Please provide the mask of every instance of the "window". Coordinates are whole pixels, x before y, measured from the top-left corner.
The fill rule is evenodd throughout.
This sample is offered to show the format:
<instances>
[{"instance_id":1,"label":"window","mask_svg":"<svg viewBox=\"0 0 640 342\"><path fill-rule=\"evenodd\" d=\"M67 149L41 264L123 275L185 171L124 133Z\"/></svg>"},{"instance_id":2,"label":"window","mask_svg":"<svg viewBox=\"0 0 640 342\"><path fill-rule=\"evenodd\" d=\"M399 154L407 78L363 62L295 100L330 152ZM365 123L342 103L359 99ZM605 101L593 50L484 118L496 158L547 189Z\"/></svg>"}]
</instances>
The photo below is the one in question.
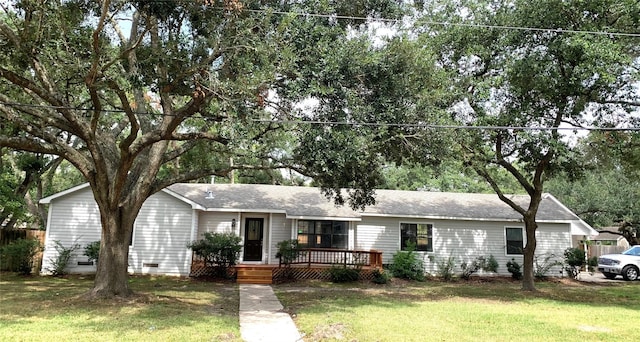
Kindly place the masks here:
<instances>
[{"instance_id":1,"label":"window","mask_svg":"<svg viewBox=\"0 0 640 342\"><path fill-rule=\"evenodd\" d=\"M401 223L401 250L408 250L410 245L414 245L416 251L422 251L433 252L433 247L432 234L433 224L405 223Z\"/></svg>"},{"instance_id":2,"label":"window","mask_svg":"<svg viewBox=\"0 0 640 342\"><path fill-rule=\"evenodd\" d=\"M506 251L506 255L522 255L524 247L523 228L515 228L507 227L505 229Z\"/></svg>"},{"instance_id":3,"label":"window","mask_svg":"<svg viewBox=\"0 0 640 342\"><path fill-rule=\"evenodd\" d=\"M348 227L347 222L341 221L324 221L300 220L298 223L298 243L299 247L346 249L348 245Z\"/></svg>"}]
</instances>

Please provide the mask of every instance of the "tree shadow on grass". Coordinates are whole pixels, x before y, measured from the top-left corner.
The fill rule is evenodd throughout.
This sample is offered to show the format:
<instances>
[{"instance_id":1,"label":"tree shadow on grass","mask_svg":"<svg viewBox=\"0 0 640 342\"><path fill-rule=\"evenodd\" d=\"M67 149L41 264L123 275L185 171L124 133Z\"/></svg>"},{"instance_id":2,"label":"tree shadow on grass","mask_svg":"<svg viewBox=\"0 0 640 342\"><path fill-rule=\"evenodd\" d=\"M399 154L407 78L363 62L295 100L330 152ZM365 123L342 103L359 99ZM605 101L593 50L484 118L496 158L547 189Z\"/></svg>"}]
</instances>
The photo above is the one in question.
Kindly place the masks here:
<instances>
[{"instance_id":1,"label":"tree shadow on grass","mask_svg":"<svg viewBox=\"0 0 640 342\"><path fill-rule=\"evenodd\" d=\"M640 310L640 292L636 283L615 283L603 284L583 283L567 279L560 280L554 279L537 282L538 291L530 292L521 290L521 282L501 277L473 278L469 281L457 280L450 282L431 280L424 282L414 282L395 279L390 284L378 285L368 282L362 282L347 284L337 284L314 282L306 283L302 282L285 284L276 287L276 292L287 305L286 310L294 314L297 309L307 306L324 304L328 300L338 303L338 306L370 305L396 307L401 305L413 306L426 301L443 301L455 298L466 300L486 300L500 302L515 302L530 303L543 300L567 304L588 305L595 307L616 307Z\"/></svg>"},{"instance_id":2,"label":"tree shadow on grass","mask_svg":"<svg viewBox=\"0 0 640 342\"><path fill-rule=\"evenodd\" d=\"M189 329L206 329L211 331L213 339L227 341L239 340L238 307L239 297L236 285L225 282L206 282L184 278L137 276L131 276L130 283L134 295L126 298L102 299L87 299L86 294L93 284L93 278L89 276L71 276L63 278L43 277L18 277L2 273L0 280L0 336L4 331L19 331L24 326L33 331L42 330L42 335L46 337L48 327L53 324L60 330L68 329L70 336L87 333L89 339L94 334L120 338L124 336L164 336L176 334L190 334Z\"/></svg>"}]
</instances>

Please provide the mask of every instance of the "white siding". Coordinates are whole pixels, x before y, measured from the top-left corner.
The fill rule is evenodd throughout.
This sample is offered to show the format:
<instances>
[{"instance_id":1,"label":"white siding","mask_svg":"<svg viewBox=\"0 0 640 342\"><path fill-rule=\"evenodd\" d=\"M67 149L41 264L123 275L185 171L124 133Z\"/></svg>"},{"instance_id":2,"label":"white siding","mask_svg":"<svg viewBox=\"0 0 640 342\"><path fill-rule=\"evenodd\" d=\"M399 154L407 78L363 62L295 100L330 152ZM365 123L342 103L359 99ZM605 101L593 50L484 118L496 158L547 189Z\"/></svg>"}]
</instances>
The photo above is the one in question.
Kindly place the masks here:
<instances>
[{"instance_id":1,"label":"white siding","mask_svg":"<svg viewBox=\"0 0 640 342\"><path fill-rule=\"evenodd\" d=\"M271 235L270 248L271 252L269 256L269 263L274 264L279 264L279 259L275 255L277 254L278 248L277 244L282 241L291 239L291 230L292 220L287 220L284 214L272 214L272 228Z\"/></svg>"},{"instance_id":2,"label":"white siding","mask_svg":"<svg viewBox=\"0 0 640 342\"><path fill-rule=\"evenodd\" d=\"M278 263L278 259L274 256L277 252L277 243L281 241L290 239L291 233L291 220L287 220L284 214L243 213L231 212L202 212L199 216L199 223L197 239L201 239L205 232L224 233L232 232L238 235L244 240L244 226L247 218L264 218L263 245L263 258L262 263ZM236 218L236 228L232 230L232 220ZM242 250L240 260L243 254Z\"/></svg>"},{"instance_id":3,"label":"white siding","mask_svg":"<svg viewBox=\"0 0 640 342\"><path fill-rule=\"evenodd\" d=\"M152 196L145 202L137 219L134 230L133 243L129 253L129 271L136 273L151 273L187 276L190 270L190 254L186 246L190 239L193 212L190 206L162 192ZM54 241L58 240L64 247L69 247L76 243L80 245L70 260L67 271L73 273L95 272L95 266L78 266L78 261L88 260L83 254L85 245L101 239L101 229L99 212L90 189L86 188L51 201L49 209L50 218L47 230L42 269L42 273L47 273L51 266L51 260L57 256ZM158 264L158 267L144 267L144 264Z\"/></svg>"},{"instance_id":4,"label":"white siding","mask_svg":"<svg viewBox=\"0 0 640 342\"><path fill-rule=\"evenodd\" d=\"M356 223L355 234L355 250L377 250L383 252L383 264L390 264L392 256L396 251L400 249L399 222L397 218L378 218L368 217Z\"/></svg>"},{"instance_id":5,"label":"white siding","mask_svg":"<svg viewBox=\"0 0 640 342\"><path fill-rule=\"evenodd\" d=\"M49 206L49 218L45 241L45 248L43 254L42 273L49 274L52 266L51 261L57 259L58 253L55 248L55 241L59 241L64 248L71 248L75 243L80 247L73 252L66 271L73 273L95 272L95 266L78 266L78 262L87 261L87 257L83 255L84 247L89 243L100 240L101 236L100 214L94 200L90 188L85 188L62 197L51 202Z\"/></svg>"},{"instance_id":6,"label":"white siding","mask_svg":"<svg viewBox=\"0 0 640 342\"><path fill-rule=\"evenodd\" d=\"M238 234L240 225L238 213L230 212L201 212L199 218L199 223L198 232L196 240L202 239L205 232L214 233L228 233L232 232ZM236 226L234 230L232 227L232 223L235 218L236 222Z\"/></svg>"},{"instance_id":7,"label":"white siding","mask_svg":"<svg viewBox=\"0 0 640 342\"><path fill-rule=\"evenodd\" d=\"M161 192L150 197L144 204L136 221L134 229L133 245L130 249L129 258L130 271L137 273L151 273L187 276L190 272L191 255L186 246L190 241L192 218L192 208L185 203L177 200L173 197ZM157 267L149 266L149 264L157 264Z\"/></svg>"},{"instance_id":8,"label":"white siding","mask_svg":"<svg viewBox=\"0 0 640 342\"><path fill-rule=\"evenodd\" d=\"M437 263L450 257L454 257L455 273L459 273L461 262L470 262L480 256L488 257L492 254L499 263L498 274L509 275L505 264L514 256L507 256L506 252L504 227L524 227L524 224L500 222L449 220L437 220L405 219L382 217L366 217L356 226L356 249L366 250L375 249L383 252L383 263L388 264L392 262L392 257L400 248L400 222L433 223L433 252L418 252L423 258L427 272L433 274L437 272ZM553 254L561 261L564 250L572 245L569 224L540 224L536 233L537 239L537 253L541 262L547 254ZM515 260L522 265L522 256L516 256ZM559 267L549 274L554 276Z\"/></svg>"}]
</instances>

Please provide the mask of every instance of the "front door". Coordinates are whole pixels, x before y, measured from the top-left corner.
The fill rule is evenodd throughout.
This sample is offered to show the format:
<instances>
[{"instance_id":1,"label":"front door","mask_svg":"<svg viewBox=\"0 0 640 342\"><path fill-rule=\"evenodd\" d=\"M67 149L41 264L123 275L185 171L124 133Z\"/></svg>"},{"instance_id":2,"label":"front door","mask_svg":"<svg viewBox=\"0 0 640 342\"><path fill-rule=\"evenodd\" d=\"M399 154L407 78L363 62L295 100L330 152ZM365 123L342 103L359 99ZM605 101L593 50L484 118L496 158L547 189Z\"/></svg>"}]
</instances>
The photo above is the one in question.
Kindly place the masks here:
<instances>
[{"instance_id":1,"label":"front door","mask_svg":"<svg viewBox=\"0 0 640 342\"><path fill-rule=\"evenodd\" d=\"M263 231L263 227L264 219L260 218L246 218L245 229L244 254L243 261L262 261L262 253Z\"/></svg>"}]
</instances>

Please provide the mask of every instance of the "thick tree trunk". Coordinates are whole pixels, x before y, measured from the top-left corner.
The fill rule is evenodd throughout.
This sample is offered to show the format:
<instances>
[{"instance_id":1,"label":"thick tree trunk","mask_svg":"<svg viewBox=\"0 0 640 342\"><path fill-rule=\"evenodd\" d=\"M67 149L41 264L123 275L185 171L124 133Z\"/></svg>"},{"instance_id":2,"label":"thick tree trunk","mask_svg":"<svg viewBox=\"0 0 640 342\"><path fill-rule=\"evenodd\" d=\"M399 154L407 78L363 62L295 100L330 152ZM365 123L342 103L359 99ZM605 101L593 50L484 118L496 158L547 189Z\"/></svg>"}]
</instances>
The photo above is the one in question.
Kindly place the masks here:
<instances>
[{"instance_id":1,"label":"thick tree trunk","mask_svg":"<svg viewBox=\"0 0 640 342\"><path fill-rule=\"evenodd\" d=\"M115 296L128 297L132 292L129 287L128 280L128 266L129 244L136 215L132 215L131 209L120 208L112 213L101 214L102 224L102 235L100 247L99 260L93 289L90 292L90 297L103 298L110 298Z\"/></svg>"},{"instance_id":2,"label":"thick tree trunk","mask_svg":"<svg viewBox=\"0 0 640 342\"><path fill-rule=\"evenodd\" d=\"M524 218L525 224L526 244L524 249L523 272L523 276L522 289L525 291L536 291L534 272L534 260L537 243L535 233L537 229L537 223L535 219L535 215L526 215Z\"/></svg>"}]
</instances>

